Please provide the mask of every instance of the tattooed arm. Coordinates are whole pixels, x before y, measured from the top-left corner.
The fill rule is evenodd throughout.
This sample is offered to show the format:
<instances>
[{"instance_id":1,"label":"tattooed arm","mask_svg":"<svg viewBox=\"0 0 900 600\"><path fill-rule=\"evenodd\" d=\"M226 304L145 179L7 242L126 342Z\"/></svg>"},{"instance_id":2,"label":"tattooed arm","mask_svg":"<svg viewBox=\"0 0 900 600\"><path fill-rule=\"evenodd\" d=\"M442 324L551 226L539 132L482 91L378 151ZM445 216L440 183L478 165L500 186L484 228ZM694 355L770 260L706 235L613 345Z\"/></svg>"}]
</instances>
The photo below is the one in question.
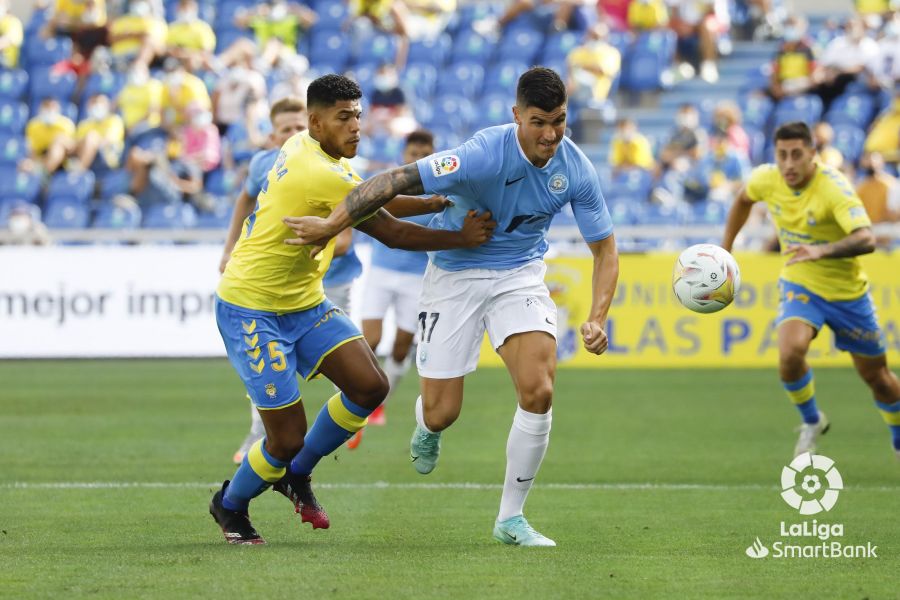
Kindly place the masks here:
<instances>
[{"instance_id":1,"label":"tattooed arm","mask_svg":"<svg viewBox=\"0 0 900 600\"><path fill-rule=\"evenodd\" d=\"M307 245L322 247L340 231L349 227L375 212L398 194L422 195L425 191L416 163L412 163L372 177L352 190L327 218L311 217L286 217L283 221L298 237L294 240L289 240L292 244Z\"/></svg>"}]
</instances>

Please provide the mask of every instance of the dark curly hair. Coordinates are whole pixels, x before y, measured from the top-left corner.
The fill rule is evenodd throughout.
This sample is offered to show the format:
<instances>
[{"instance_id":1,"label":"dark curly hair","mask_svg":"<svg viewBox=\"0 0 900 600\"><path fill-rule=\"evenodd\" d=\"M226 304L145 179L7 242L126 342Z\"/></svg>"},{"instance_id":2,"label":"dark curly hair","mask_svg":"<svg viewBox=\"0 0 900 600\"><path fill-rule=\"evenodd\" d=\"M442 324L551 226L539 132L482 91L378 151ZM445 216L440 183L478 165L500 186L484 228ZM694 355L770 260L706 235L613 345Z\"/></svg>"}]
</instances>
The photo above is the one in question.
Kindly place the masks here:
<instances>
[{"instance_id":1,"label":"dark curly hair","mask_svg":"<svg viewBox=\"0 0 900 600\"><path fill-rule=\"evenodd\" d=\"M362 97L362 91L357 83L346 77L334 74L329 74L318 78L309 85L307 92L307 106L311 109L332 107L337 101L357 100Z\"/></svg>"},{"instance_id":2,"label":"dark curly hair","mask_svg":"<svg viewBox=\"0 0 900 600\"><path fill-rule=\"evenodd\" d=\"M558 74L550 68L536 66L529 69L519 77L517 88L517 96L516 100L519 107L523 109L532 106L546 112L552 111L566 102L567 98L565 86Z\"/></svg>"}]
</instances>

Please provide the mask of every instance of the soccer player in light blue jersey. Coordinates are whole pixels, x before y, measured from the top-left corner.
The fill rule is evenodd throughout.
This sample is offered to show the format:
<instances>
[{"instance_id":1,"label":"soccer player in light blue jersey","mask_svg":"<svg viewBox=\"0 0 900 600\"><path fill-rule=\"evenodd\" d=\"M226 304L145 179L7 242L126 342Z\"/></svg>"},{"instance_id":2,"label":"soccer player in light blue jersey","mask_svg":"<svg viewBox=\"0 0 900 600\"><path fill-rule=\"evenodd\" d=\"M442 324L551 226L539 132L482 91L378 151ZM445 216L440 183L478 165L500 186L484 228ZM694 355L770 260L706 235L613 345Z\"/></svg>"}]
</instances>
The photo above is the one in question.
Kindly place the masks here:
<instances>
[{"instance_id":1,"label":"soccer player in light blue jersey","mask_svg":"<svg viewBox=\"0 0 900 600\"><path fill-rule=\"evenodd\" d=\"M387 398L369 417L369 426L386 424L385 405L410 366L408 356L413 345L418 321L418 306L423 276L428 263L427 253L393 249L373 239L370 269L365 285L362 305L360 309L363 335L374 352L381 342L383 330L383 321L389 309L393 310L396 327L392 348L384 363L384 370L388 379L390 391ZM411 164L434 153L434 135L426 130L416 130L406 137L401 164ZM427 214L406 218L424 227L430 223L433 215ZM352 450L359 446L364 430L360 430L346 445Z\"/></svg>"},{"instance_id":2,"label":"soccer player in light blue jersey","mask_svg":"<svg viewBox=\"0 0 900 600\"><path fill-rule=\"evenodd\" d=\"M553 70L535 66L524 73L518 82L513 124L484 129L460 146L374 177L350 192L329 217L291 217L284 219L298 237L288 242L320 246L347 227L371 214L396 194L443 193L455 202L432 220L431 228L458 228L468 210L489 211L498 225L492 239L480 248L433 252L424 279L419 316L418 366L422 392L416 403L417 426L411 440L411 460L419 473L431 473L437 462L442 432L456 420L462 407L464 376L476 369L481 340L485 331L512 376L519 400L507 444L507 466L499 512L492 534L507 545L554 546L556 542L535 531L523 517L524 504L548 446L556 359L556 310L543 279L546 268L542 258L548 247L546 234L553 216L570 203L580 230L594 257L591 309L581 328L585 349L599 355L607 349L606 320L618 276L618 258L610 219L594 167L574 143L564 136L566 121L566 86Z\"/></svg>"},{"instance_id":3,"label":"soccer player in light blue jersey","mask_svg":"<svg viewBox=\"0 0 900 600\"><path fill-rule=\"evenodd\" d=\"M284 143L293 135L307 129L306 104L298 98L288 97L275 102L270 111L270 120L272 127L270 138L271 148L259 151L251 159L245 184L235 204L219 268L220 274L224 272L232 251L240 236L245 219L253 212L263 185ZM353 248L352 229L347 229L337 236L332 262L323 280L326 297L346 313L350 315L350 295L353 282L362 272L362 265ZM434 196L426 199L400 198L393 201L386 207L394 216L403 217L431 214L441 210L448 204L448 200L440 196ZM261 417L251 401L251 425L249 433L233 456L234 464L240 464L252 445L265 436L265 431Z\"/></svg>"}]
</instances>

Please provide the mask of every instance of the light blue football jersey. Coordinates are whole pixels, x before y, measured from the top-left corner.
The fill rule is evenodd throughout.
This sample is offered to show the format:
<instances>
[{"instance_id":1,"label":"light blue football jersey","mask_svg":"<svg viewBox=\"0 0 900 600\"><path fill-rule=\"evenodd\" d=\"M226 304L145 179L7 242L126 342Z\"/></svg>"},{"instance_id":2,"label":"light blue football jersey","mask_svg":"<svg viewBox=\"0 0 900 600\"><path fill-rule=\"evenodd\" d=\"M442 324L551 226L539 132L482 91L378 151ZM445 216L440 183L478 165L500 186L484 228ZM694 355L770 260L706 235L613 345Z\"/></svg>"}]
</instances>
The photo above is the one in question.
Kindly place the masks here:
<instances>
[{"instance_id":1,"label":"light blue football jersey","mask_svg":"<svg viewBox=\"0 0 900 600\"><path fill-rule=\"evenodd\" d=\"M428 259L427 253L390 248L373 238L372 243L371 266L384 269L409 274L422 275L427 267ZM401 220L412 222L427 227L435 215L427 214L405 218Z\"/></svg>"},{"instance_id":2,"label":"light blue football jersey","mask_svg":"<svg viewBox=\"0 0 900 600\"><path fill-rule=\"evenodd\" d=\"M593 165L570 139L563 138L554 157L542 168L535 167L525 156L516 137L517 125L510 124L481 130L459 147L432 155L416 162L426 193L450 196L454 204L432 219L429 226L436 229L459 230L468 210L489 211L498 225L491 240L482 246L429 253L434 263L443 269L453 271L471 268L494 269L512 269L542 257L548 248L546 233L553 217L565 204L570 203L581 234L587 242L600 241L612 234L612 224Z\"/></svg>"},{"instance_id":3,"label":"light blue football jersey","mask_svg":"<svg viewBox=\"0 0 900 600\"><path fill-rule=\"evenodd\" d=\"M347 253L343 255L333 257L331 264L323 279L323 286L328 287L346 284L360 276L362 272L362 264L355 252L352 243ZM267 180L268 173L277 159L280 148L258 151L252 158L249 167L247 179L245 183L245 190L250 198L256 198L261 191L263 185Z\"/></svg>"}]
</instances>

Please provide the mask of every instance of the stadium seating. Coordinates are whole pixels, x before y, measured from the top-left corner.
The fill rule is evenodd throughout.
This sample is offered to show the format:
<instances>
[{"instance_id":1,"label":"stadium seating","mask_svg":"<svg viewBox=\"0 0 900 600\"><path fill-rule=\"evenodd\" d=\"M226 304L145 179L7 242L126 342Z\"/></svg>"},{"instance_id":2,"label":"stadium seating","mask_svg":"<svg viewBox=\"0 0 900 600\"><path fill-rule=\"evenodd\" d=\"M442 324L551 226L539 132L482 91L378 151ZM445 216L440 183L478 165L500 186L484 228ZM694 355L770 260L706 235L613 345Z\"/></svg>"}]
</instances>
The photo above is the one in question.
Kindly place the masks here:
<instances>
[{"instance_id":1,"label":"stadium seating","mask_svg":"<svg viewBox=\"0 0 900 600\"><path fill-rule=\"evenodd\" d=\"M135 229L139 227L141 222L141 209L135 204L125 206L111 202L104 202L99 207L94 217L92 226L96 228L111 229Z\"/></svg>"},{"instance_id":2,"label":"stadium seating","mask_svg":"<svg viewBox=\"0 0 900 600\"><path fill-rule=\"evenodd\" d=\"M29 109L24 103L16 101L4 101L0 103L0 133L5 134L22 135L29 119Z\"/></svg>"},{"instance_id":3,"label":"stadium seating","mask_svg":"<svg viewBox=\"0 0 900 600\"><path fill-rule=\"evenodd\" d=\"M148 207L144 213L142 223L142 228L161 229L173 229L177 230L190 228L194 226L196 219L196 211L192 204L186 204L157 203Z\"/></svg>"},{"instance_id":4,"label":"stadium seating","mask_svg":"<svg viewBox=\"0 0 900 600\"><path fill-rule=\"evenodd\" d=\"M22 99L28 91L28 87L29 77L26 71L19 69L0 72L0 100L5 101L17 101Z\"/></svg>"},{"instance_id":5,"label":"stadium seating","mask_svg":"<svg viewBox=\"0 0 900 600\"><path fill-rule=\"evenodd\" d=\"M777 126L787 122L798 121L804 122L811 126L820 120L822 112L822 103L818 96L808 95L800 95L793 97L785 98L778 103L773 114L773 126Z\"/></svg>"},{"instance_id":6,"label":"stadium seating","mask_svg":"<svg viewBox=\"0 0 900 600\"><path fill-rule=\"evenodd\" d=\"M0 200L21 200L31 203L36 203L40 194L41 179L38 175L17 170L14 166L6 165L0 169Z\"/></svg>"},{"instance_id":7,"label":"stadium seating","mask_svg":"<svg viewBox=\"0 0 900 600\"><path fill-rule=\"evenodd\" d=\"M89 221L89 206L86 201L82 201L70 196L60 196L48 200L44 212L44 222L49 228L72 229L83 228L87 226Z\"/></svg>"},{"instance_id":8,"label":"stadium seating","mask_svg":"<svg viewBox=\"0 0 900 600\"><path fill-rule=\"evenodd\" d=\"M866 128L871 122L874 111L874 100L870 94L845 94L835 100L825 116L825 120L833 126L844 125L852 125L861 129Z\"/></svg>"},{"instance_id":9,"label":"stadium seating","mask_svg":"<svg viewBox=\"0 0 900 600\"><path fill-rule=\"evenodd\" d=\"M80 172L76 171L60 171L52 176L47 193L48 201L57 198L71 198L79 202L87 203L92 198L95 184L95 176L93 172L89 171Z\"/></svg>"}]
</instances>

